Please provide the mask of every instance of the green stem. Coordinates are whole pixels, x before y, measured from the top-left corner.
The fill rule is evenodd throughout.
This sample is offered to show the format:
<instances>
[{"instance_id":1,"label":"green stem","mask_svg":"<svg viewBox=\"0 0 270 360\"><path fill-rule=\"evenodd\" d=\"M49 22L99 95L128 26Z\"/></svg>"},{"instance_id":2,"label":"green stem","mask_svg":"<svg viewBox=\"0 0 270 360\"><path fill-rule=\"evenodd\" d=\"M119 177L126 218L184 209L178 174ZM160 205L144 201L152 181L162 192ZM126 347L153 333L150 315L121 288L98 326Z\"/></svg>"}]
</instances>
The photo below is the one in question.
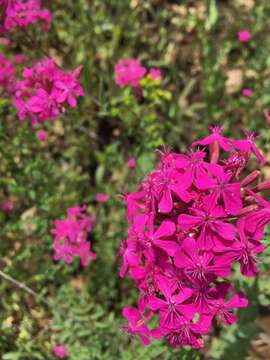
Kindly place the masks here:
<instances>
[{"instance_id":1,"label":"green stem","mask_svg":"<svg viewBox=\"0 0 270 360\"><path fill-rule=\"evenodd\" d=\"M29 294L35 297L37 300L50 307L50 305L48 301L43 297L39 294L37 293L25 284L21 282L18 281L11 276L0 270L0 276L6 280L12 283L12 284L25 291Z\"/></svg>"}]
</instances>

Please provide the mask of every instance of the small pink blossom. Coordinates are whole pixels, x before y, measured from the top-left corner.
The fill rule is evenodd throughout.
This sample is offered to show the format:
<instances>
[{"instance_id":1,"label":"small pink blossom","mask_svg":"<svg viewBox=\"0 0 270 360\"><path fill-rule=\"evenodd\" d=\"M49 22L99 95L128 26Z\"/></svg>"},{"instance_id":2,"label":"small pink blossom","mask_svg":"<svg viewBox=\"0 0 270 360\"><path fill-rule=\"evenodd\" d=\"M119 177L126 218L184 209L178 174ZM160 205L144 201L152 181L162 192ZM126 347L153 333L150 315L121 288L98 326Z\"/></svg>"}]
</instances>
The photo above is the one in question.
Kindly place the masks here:
<instances>
[{"instance_id":1,"label":"small pink blossom","mask_svg":"<svg viewBox=\"0 0 270 360\"><path fill-rule=\"evenodd\" d=\"M150 344L150 340L149 339L150 335L150 331L149 330L145 324L149 319L142 314L140 312L137 308L135 308L127 306L123 310L123 316L127 319L129 323L128 324L124 324L120 326L122 330L124 330L128 335L133 336L138 336L141 342L146 346Z\"/></svg>"},{"instance_id":2,"label":"small pink blossom","mask_svg":"<svg viewBox=\"0 0 270 360\"><path fill-rule=\"evenodd\" d=\"M252 89L250 88L244 88L242 91L242 95L245 97L252 97L254 93Z\"/></svg>"},{"instance_id":3,"label":"small pink blossom","mask_svg":"<svg viewBox=\"0 0 270 360\"><path fill-rule=\"evenodd\" d=\"M246 140L239 140L233 141L233 145L235 149L246 155L247 157L252 153L255 155L261 164L264 164L266 161L264 157L256 145L255 142L256 137L257 137L255 133L251 133L246 129L245 128L244 132L246 136Z\"/></svg>"},{"instance_id":4,"label":"small pink blossom","mask_svg":"<svg viewBox=\"0 0 270 360\"><path fill-rule=\"evenodd\" d=\"M211 126L210 129L212 133L207 137L203 139L196 141L192 143L192 146L203 145L210 145L216 143L224 150L226 151L230 151L231 147L231 143L230 139L226 138L223 136L221 134L223 130L223 126Z\"/></svg>"},{"instance_id":5,"label":"small pink blossom","mask_svg":"<svg viewBox=\"0 0 270 360\"><path fill-rule=\"evenodd\" d=\"M127 167L130 168L135 168L136 166L136 159L135 158L131 158L129 159L128 159L127 163Z\"/></svg>"},{"instance_id":6,"label":"small pink blossom","mask_svg":"<svg viewBox=\"0 0 270 360\"><path fill-rule=\"evenodd\" d=\"M128 58L130 59L124 59L118 62L115 66L115 80L116 84L120 87L124 87L129 86L136 87L139 85L139 81L143 78L146 73L146 69L141 65L140 60L132 58Z\"/></svg>"},{"instance_id":7,"label":"small pink blossom","mask_svg":"<svg viewBox=\"0 0 270 360\"><path fill-rule=\"evenodd\" d=\"M109 200L110 196L108 194L104 193L97 193L95 197L95 200L100 203L105 203Z\"/></svg>"},{"instance_id":8,"label":"small pink blossom","mask_svg":"<svg viewBox=\"0 0 270 360\"><path fill-rule=\"evenodd\" d=\"M69 354L67 350L65 345L55 345L53 348L53 354L60 359L64 359L68 357L69 355Z\"/></svg>"},{"instance_id":9,"label":"small pink blossom","mask_svg":"<svg viewBox=\"0 0 270 360\"><path fill-rule=\"evenodd\" d=\"M39 141L44 142L48 140L48 133L44 130L39 130L36 135L38 140L41 140Z\"/></svg>"},{"instance_id":10,"label":"small pink blossom","mask_svg":"<svg viewBox=\"0 0 270 360\"><path fill-rule=\"evenodd\" d=\"M249 41L251 38L251 33L247 30L242 30L238 32L238 38L239 42L245 43L249 42Z\"/></svg>"},{"instance_id":11,"label":"small pink blossom","mask_svg":"<svg viewBox=\"0 0 270 360\"><path fill-rule=\"evenodd\" d=\"M3 211L7 213L12 211L14 208L14 203L11 201L13 200L7 199L2 203L1 207Z\"/></svg>"},{"instance_id":12,"label":"small pink blossom","mask_svg":"<svg viewBox=\"0 0 270 360\"><path fill-rule=\"evenodd\" d=\"M16 71L14 66L12 62L2 54L0 52L0 92L2 87L3 91L7 94L6 95L10 96L13 92L15 88L15 73Z\"/></svg>"},{"instance_id":13,"label":"small pink blossom","mask_svg":"<svg viewBox=\"0 0 270 360\"><path fill-rule=\"evenodd\" d=\"M161 80L162 77L161 72L159 69L155 68L151 68L149 71L149 74L153 80Z\"/></svg>"},{"instance_id":14,"label":"small pink blossom","mask_svg":"<svg viewBox=\"0 0 270 360\"><path fill-rule=\"evenodd\" d=\"M24 62L25 58L26 57L22 54L19 54L15 56L15 62L18 64L22 64Z\"/></svg>"},{"instance_id":15,"label":"small pink blossom","mask_svg":"<svg viewBox=\"0 0 270 360\"><path fill-rule=\"evenodd\" d=\"M1 36L2 36L1 32L2 30L0 25L0 46L1 45L5 47L11 47L11 42L8 38L2 37Z\"/></svg>"}]
</instances>

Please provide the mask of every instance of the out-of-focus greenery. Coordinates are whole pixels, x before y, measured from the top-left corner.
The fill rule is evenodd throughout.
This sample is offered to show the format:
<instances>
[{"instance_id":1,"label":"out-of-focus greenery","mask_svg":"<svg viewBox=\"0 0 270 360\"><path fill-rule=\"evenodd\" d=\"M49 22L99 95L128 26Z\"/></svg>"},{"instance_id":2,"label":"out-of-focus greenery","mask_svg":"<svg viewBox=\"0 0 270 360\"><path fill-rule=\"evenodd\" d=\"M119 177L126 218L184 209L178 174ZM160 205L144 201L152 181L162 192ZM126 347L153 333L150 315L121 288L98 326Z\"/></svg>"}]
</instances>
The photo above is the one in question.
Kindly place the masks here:
<instances>
[{"instance_id":1,"label":"out-of-focus greenery","mask_svg":"<svg viewBox=\"0 0 270 360\"><path fill-rule=\"evenodd\" d=\"M143 347L138 340L131 341L118 328L122 321L121 310L126 304L135 304L137 294L129 280L119 280L117 254L121 240L126 236L126 225L123 205L119 195L135 188L139 181L155 164L154 150L164 144L176 150L185 150L195 138L205 136L211 123L223 123L226 135L239 138L243 128L259 131L261 136L259 142L267 154L269 150L269 128L262 114L264 108L270 109L270 5L269 0L202 1L138 0L47 0L53 14L53 25L49 32L40 31L38 27L14 34L10 47L0 46L1 51L8 55L24 53L28 61L50 54L61 67L71 69L83 63L84 67L81 80L87 94L74 110L70 110L56 121L46 123L41 127L49 132L49 141L41 144L36 138L36 130L27 122L20 123L11 104L6 100L0 99L0 202L8 198L14 202L14 210L9 213L0 212L1 232L1 270L33 289L45 299L47 304L1 278L0 285L0 302L1 306L0 357L4 360L38 360L53 359L51 347L58 342L66 344L72 360L139 360L246 359L270 359L270 345L264 353L265 358L252 349L251 340L263 332L269 336L261 326L260 318L267 318L270 307L270 249L266 250L261 267L262 273L257 279L243 280L237 271L234 276L239 288L248 292L250 308L240 311L240 322L230 328L216 328L206 342L206 348L199 352L170 349L163 341L156 341L151 347ZM64 217L67 207L88 203L88 211L97 215L97 221L92 240L97 259L86 269L77 264L65 265L53 262L51 228L55 219ZM130 89L119 89L114 82L114 64L126 56L140 58L145 66L161 68L163 76L162 83L157 83L147 79L141 83L146 98L139 104ZM249 44L240 44L237 39L237 31L247 28L253 36ZM109 202L102 205L94 202L96 192L105 192L111 196ZM137 170L127 169L126 162L130 156L137 158ZM255 94L250 98L243 97L240 91L245 87L253 88ZM270 170L266 165L262 171L269 176Z\"/></svg>"}]
</instances>

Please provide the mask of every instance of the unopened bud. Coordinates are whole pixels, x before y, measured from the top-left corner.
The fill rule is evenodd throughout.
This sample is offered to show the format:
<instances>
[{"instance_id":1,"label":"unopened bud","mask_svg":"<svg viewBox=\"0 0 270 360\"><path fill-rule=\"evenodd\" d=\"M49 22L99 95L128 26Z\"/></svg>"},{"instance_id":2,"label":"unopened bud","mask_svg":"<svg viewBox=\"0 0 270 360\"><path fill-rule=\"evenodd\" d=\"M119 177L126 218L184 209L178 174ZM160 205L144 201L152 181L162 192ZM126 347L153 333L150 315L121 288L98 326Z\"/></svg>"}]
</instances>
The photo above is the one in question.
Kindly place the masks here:
<instances>
[{"instance_id":1,"label":"unopened bud","mask_svg":"<svg viewBox=\"0 0 270 360\"><path fill-rule=\"evenodd\" d=\"M265 190L270 189L270 179L267 180L259 184L252 189L255 192L259 192Z\"/></svg>"},{"instance_id":2,"label":"unopened bud","mask_svg":"<svg viewBox=\"0 0 270 360\"><path fill-rule=\"evenodd\" d=\"M260 171L258 170L256 170L252 172L248 175L242 180L241 185L244 187L258 179L260 176Z\"/></svg>"},{"instance_id":3,"label":"unopened bud","mask_svg":"<svg viewBox=\"0 0 270 360\"><path fill-rule=\"evenodd\" d=\"M252 196L248 195L250 196L246 196L245 198L245 202L248 203L255 203L256 201L256 199Z\"/></svg>"},{"instance_id":4,"label":"unopened bud","mask_svg":"<svg viewBox=\"0 0 270 360\"><path fill-rule=\"evenodd\" d=\"M218 163L220 151L220 146L218 142L216 141L215 141L211 144L210 145L210 162L213 163Z\"/></svg>"},{"instance_id":5,"label":"unopened bud","mask_svg":"<svg viewBox=\"0 0 270 360\"><path fill-rule=\"evenodd\" d=\"M264 109L263 112L263 114L267 123L270 125L270 115L267 109Z\"/></svg>"},{"instance_id":6,"label":"unopened bud","mask_svg":"<svg viewBox=\"0 0 270 360\"><path fill-rule=\"evenodd\" d=\"M245 215L251 212L258 210L259 206L256 204L251 204L253 205L249 205L245 207L240 210L239 215Z\"/></svg>"}]
</instances>

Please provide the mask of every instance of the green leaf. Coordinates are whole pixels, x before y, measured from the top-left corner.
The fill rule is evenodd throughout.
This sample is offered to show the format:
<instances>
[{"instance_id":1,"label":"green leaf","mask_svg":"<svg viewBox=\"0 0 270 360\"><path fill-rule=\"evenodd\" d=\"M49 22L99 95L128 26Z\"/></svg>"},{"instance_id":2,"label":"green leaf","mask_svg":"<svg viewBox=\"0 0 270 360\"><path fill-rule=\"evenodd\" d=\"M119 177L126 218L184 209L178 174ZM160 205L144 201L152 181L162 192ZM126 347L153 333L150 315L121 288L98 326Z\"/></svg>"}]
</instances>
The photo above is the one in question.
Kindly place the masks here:
<instances>
[{"instance_id":1,"label":"green leaf","mask_svg":"<svg viewBox=\"0 0 270 360\"><path fill-rule=\"evenodd\" d=\"M102 163L101 165L99 165L96 171L95 176L95 177L97 184L100 184L102 182L105 172L105 167Z\"/></svg>"},{"instance_id":2,"label":"green leaf","mask_svg":"<svg viewBox=\"0 0 270 360\"><path fill-rule=\"evenodd\" d=\"M138 159L138 164L141 170L144 174L148 172L153 169L153 161L154 163L153 153L148 152L144 152Z\"/></svg>"},{"instance_id":3,"label":"green leaf","mask_svg":"<svg viewBox=\"0 0 270 360\"><path fill-rule=\"evenodd\" d=\"M215 25L218 19L219 14L218 13L218 9L216 4L216 0L208 0L207 5L208 5L207 18L205 23L205 27L206 31L210 31Z\"/></svg>"},{"instance_id":4,"label":"green leaf","mask_svg":"<svg viewBox=\"0 0 270 360\"><path fill-rule=\"evenodd\" d=\"M19 360L21 356L21 353L17 352L11 352L4 354L2 358L4 360Z\"/></svg>"}]
</instances>

